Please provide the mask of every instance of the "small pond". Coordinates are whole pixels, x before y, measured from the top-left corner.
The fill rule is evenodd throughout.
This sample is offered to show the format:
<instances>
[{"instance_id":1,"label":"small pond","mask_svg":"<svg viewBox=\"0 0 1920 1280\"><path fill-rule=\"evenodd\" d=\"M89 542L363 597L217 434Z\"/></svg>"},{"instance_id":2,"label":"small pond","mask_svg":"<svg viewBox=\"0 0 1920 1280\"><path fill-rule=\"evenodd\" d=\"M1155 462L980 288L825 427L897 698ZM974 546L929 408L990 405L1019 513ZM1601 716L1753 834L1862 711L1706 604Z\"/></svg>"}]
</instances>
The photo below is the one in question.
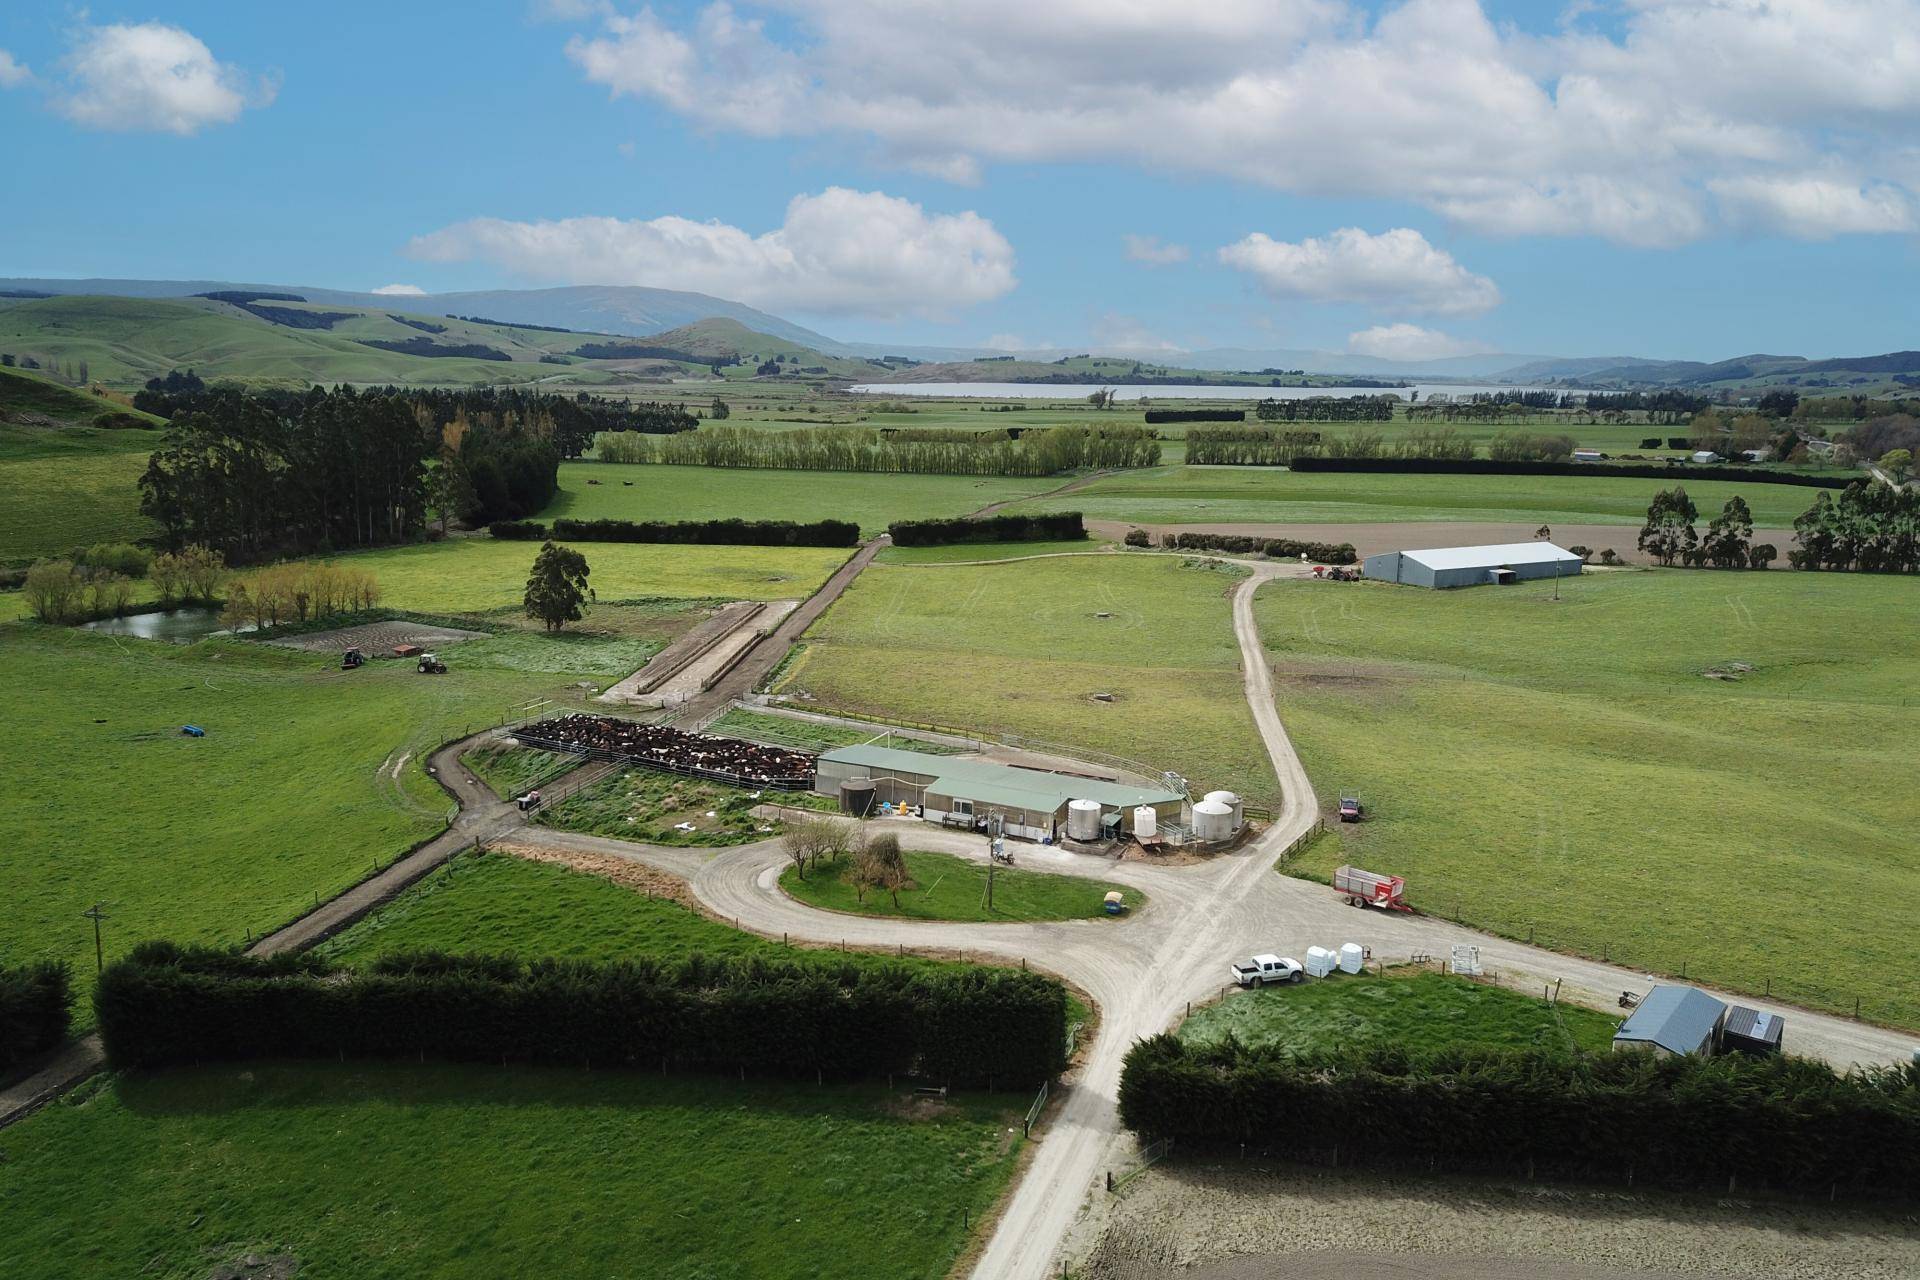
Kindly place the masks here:
<instances>
[{"instance_id":1,"label":"small pond","mask_svg":"<svg viewBox=\"0 0 1920 1280\"><path fill-rule=\"evenodd\" d=\"M220 624L220 608L207 606L191 606L160 611L137 613L101 619L83 624L83 629L108 634L128 636L180 644L190 644L223 630Z\"/></svg>"}]
</instances>

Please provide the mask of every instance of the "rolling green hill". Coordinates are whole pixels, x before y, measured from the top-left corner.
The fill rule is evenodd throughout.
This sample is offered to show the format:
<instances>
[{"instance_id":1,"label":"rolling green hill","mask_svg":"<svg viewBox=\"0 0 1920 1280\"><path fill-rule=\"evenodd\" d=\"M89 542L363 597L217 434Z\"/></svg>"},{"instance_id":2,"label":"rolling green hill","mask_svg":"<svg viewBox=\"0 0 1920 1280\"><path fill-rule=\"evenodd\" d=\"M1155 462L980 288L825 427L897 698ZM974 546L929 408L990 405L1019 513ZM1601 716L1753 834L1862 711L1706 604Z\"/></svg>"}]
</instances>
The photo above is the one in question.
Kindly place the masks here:
<instances>
[{"instance_id":1,"label":"rolling green hill","mask_svg":"<svg viewBox=\"0 0 1920 1280\"><path fill-rule=\"evenodd\" d=\"M142 428L163 426L164 420L135 410L122 400L69 387L39 372L18 368L0 368L0 424L31 428L65 427Z\"/></svg>"}]
</instances>

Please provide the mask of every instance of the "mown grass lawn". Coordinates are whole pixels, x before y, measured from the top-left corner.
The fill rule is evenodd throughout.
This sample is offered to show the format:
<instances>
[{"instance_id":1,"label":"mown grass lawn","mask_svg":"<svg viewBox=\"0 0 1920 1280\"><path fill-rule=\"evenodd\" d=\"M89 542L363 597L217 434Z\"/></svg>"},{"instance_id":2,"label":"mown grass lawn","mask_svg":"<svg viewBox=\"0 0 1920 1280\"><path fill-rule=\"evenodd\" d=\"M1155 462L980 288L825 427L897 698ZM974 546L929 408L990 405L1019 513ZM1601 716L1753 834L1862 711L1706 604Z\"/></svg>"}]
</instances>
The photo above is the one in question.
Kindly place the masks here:
<instances>
[{"instance_id":1,"label":"mown grass lawn","mask_svg":"<svg viewBox=\"0 0 1920 1280\"><path fill-rule=\"evenodd\" d=\"M966 921L1043 921L1104 917L1105 894L1118 889L1128 910L1135 910L1146 900L1140 892L1122 885L1082 877L1000 868L994 870L992 908L987 908L987 865L950 854L908 850L903 856L913 884L899 892L897 906L891 893L869 890L862 899L851 879L852 862L844 858L810 869L803 879L792 865L781 872L780 888L798 900L824 909L868 915L916 919Z\"/></svg>"},{"instance_id":2,"label":"mown grass lawn","mask_svg":"<svg viewBox=\"0 0 1920 1280\"><path fill-rule=\"evenodd\" d=\"M1242 692L1227 593L1238 578L1197 560L1117 556L1031 560L980 566L871 566L805 636L806 648L781 676L779 692L810 694L825 707L965 730L1018 734L1055 744L1105 751L1185 774L1197 792L1228 788L1261 803L1272 797L1274 783Z\"/></svg>"},{"instance_id":3,"label":"mown grass lawn","mask_svg":"<svg viewBox=\"0 0 1920 1280\"><path fill-rule=\"evenodd\" d=\"M1920 794L1912 786L1920 629L1912 581L1884 576L1667 570L1587 575L1561 583L1558 604L1541 585L1438 592L1379 584L1276 583L1263 587L1255 607L1275 667L1278 707L1323 799L1356 789L1367 803L1369 819L1312 848L1297 870L1319 878L1343 861L1406 877L1414 905L1544 944L1729 987L1846 1011L1901 1025L1920 1026L1920 968L1913 963L1914 920L1920 919ZM1754 668L1733 682L1704 676L1737 662Z\"/></svg>"},{"instance_id":4,"label":"mown grass lawn","mask_svg":"<svg viewBox=\"0 0 1920 1280\"><path fill-rule=\"evenodd\" d=\"M1340 975L1303 984L1236 993L1196 1011L1180 1025L1177 1035L1191 1043L1216 1041L1230 1034L1248 1046L1277 1046L1289 1051L1358 1050L1378 1046L1401 1046L1416 1052L1467 1045L1607 1052L1619 1020L1597 1011L1565 1003L1551 1005L1538 998L1447 974L1425 971L1389 970L1384 974Z\"/></svg>"},{"instance_id":5,"label":"mown grass lawn","mask_svg":"<svg viewBox=\"0 0 1920 1280\"><path fill-rule=\"evenodd\" d=\"M425 679L396 664L376 664L345 674L331 657L218 639L187 648L28 624L0 625L0 708L9 728L0 741L0 767L14 781L6 856L0 860L0 954L14 960L44 956L72 961L81 991L79 1020L91 1021L85 997L94 973L92 926L79 915L96 901L106 909L106 958L157 936L225 944L286 922L443 827L451 801L424 773L424 757L441 743L501 718L507 708L536 695L559 695L570 677L467 666L444 678ZM205 728L204 739L182 736L186 723Z\"/></svg>"},{"instance_id":6,"label":"mown grass lawn","mask_svg":"<svg viewBox=\"0 0 1920 1280\"><path fill-rule=\"evenodd\" d=\"M1655 479L1585 476L1565 477L1294 472L1273 468L1182 466L1131 471L1106 477L1065 495L1021 503L1017 509L1080 510L1089 518L1150 524L1237 523L1360 523L1434 521L1641 525L1654 493L1669 485ZM1735 494L1745 497L1757 526L1784 528L1813 504L1815 489L1737 480L1683 482L1702 514L1701 526Z\"/></svg>"},{"instance_id":7,"label":"mown grass lawn","mask_svg":"<svg viewBox=\"0 0 1920 1280\"><path fill-rule=\"evenodd\" d=\"M249 1253L297 1259L300 1274L375 1280L460 1280L536 1276L557 1280L621 1275L697 1280L721 1277L938 1280L964 1247L963 1210L977 1226L1013 1172L1024 1096L960 1095L930 1106L872 1084L843 1086L665 1077L636 1072L407 1064L261 1063L118 1077L81 1101L60 1103L7 1132L7 1159L0 1163L0 1274L51 1280L133 1275L200 1280Z\"/></svg>"},{"instance_id":8,"label":"mown grass lawn","mask_svg":"<svg viewBox=\"0 0 1920 1280\"><path fill-rule=\"evenodd\" d=\"M1050 490L1064 482L1061 478L893 474L574 462L561 465L561 492L537 519L705 520L730 518L808 522L829 519L856 521L870 537L893 521L965 515L990 504Z\"/></svg>"}]
</instances>

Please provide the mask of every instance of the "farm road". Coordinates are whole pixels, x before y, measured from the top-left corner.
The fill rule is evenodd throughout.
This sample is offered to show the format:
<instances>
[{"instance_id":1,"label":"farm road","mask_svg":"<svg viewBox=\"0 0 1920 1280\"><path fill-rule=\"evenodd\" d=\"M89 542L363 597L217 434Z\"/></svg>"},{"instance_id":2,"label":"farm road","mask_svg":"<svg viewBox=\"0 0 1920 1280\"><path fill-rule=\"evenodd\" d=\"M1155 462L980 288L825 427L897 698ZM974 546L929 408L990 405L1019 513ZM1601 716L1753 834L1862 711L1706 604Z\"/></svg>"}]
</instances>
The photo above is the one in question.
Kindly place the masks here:
<instances>
[{"instance_id":1,"label":"farm road","mask_svg":"<svg viewBox=\"0 0 1920 1280\"><path fill-rule=\"evenodd\" d=\"M1093 875L1143 889L1149 903L1131 919L1018 924L907 921L819 911L789 898L777 887L783 856L776 840L722 850L668 849L540 829L538 843L630 858L686 878L703 908L748 930L827 946L935 948L1028 963L1069 980L1098 1002L1102 1020L1077 1076L1060 1089L1063 1100L972 1273L981 1280L1044 1280L1064 1243L1089 1244L1101 1227L1105 1198L1091 1194L1102 1171L1123 1166L1132 1148L1115 1112L1123 1056L1134 1041L1173 1026L1188 1002L1208 999L1222 988L1227 960L1267 949L1298 955L1310 944L1362 943L1381 959L1445 954L1455 941L1476 944L1484 963L1512 983L1563 984L1563 998L1609 1010L1621 989L1645 987L1644 974L1492 937L1434 918L1352 910L1330 888L1276 874L1273 862L1319 815L1312 787L1274 706L1270 664L1253 618L1252 599L1260 584L1288 574L1289 565L1249 564L1253 575L1233 588L1233 622L1241 650L1245 693L1282 789L1283 805L1272 826L1249 848L1198 866L1165 867L1020 846L1022 868ZM1841 1065L1904 1060L1913 1036L1744 998L1742 1002L1788 1014L1794 1050ZM917 825L908 838L913 847L984 858L981 838Z\"/></svg>"}]
</instances>

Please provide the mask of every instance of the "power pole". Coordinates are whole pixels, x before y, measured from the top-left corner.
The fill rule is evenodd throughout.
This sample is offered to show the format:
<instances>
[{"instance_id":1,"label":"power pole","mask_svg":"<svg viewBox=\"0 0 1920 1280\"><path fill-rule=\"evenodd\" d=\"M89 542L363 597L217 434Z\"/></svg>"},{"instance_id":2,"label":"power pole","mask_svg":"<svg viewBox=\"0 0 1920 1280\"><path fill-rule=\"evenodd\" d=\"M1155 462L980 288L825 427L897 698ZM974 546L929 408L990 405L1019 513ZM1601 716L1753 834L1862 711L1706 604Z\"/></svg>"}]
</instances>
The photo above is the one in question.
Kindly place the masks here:
<instances>
[{"instance_id":1,"label":"power pole","mask_svg":"<svg viewBox=\"0 0 1920 1280\"><path fill-rule=\"evenodd\" d=\"M104 967L101 922L108 917L104 912L101 904L96 902L87 911L82 913L83 918L92 919L95 934L97 973L103 972Z\"/></svg>"},{"instance_id":2,"label":"power pole","mask_svg":"<svg viewBox=\"0 0 1920 1280\"><path fill-rule=\"evenodd\" d=\"M989 859L986 889L986 910L990 916L993 909L993 890L996 867L1000 853L1004 847L1001 833L1003 829L1002 817L996 813L989 821L988 829L989 841Z\"/></svg>"}]
</instances>

